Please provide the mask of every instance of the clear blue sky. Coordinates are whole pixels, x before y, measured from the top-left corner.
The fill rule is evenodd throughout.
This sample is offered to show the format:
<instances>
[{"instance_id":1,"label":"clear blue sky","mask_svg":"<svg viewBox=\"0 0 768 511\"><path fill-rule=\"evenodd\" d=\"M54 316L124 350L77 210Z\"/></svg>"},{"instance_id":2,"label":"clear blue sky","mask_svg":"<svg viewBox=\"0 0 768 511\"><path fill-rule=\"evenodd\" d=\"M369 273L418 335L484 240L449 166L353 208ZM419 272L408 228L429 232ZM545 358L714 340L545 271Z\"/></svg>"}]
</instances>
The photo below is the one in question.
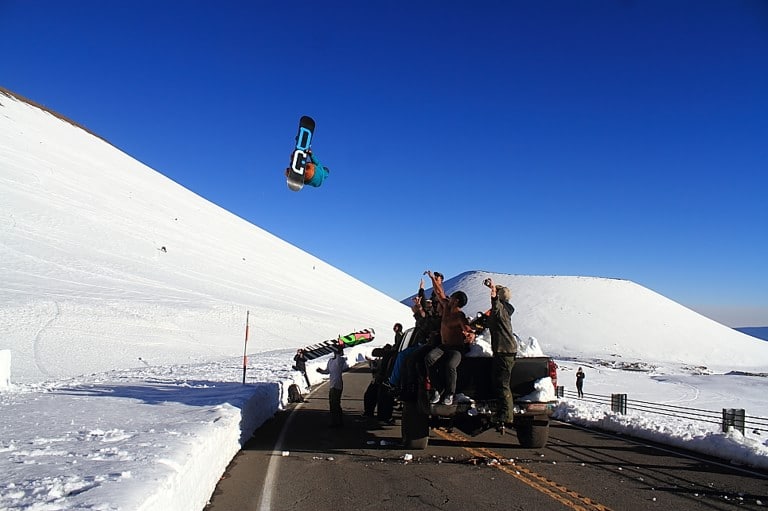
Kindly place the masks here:
<instances>
[{"instance_id":1,"label":"clear blue sky","mask_svg":"<svg viewBox=\"0 0 768 511\"><path fill-rule=\"evenodd\" d=\"M452 276L470 269L521 274L604 276L631 279L688 306L755 310L751 325L768 325L768 1L753 0L453 1L326 2L198 1L0 0L0 85L72 118L139 160L213 202L400 300L414 291L426 267ZM315 153L332 171L322 188L289 192L283 177L300 115L316 118Z\"/></svg>"}]
</instances>

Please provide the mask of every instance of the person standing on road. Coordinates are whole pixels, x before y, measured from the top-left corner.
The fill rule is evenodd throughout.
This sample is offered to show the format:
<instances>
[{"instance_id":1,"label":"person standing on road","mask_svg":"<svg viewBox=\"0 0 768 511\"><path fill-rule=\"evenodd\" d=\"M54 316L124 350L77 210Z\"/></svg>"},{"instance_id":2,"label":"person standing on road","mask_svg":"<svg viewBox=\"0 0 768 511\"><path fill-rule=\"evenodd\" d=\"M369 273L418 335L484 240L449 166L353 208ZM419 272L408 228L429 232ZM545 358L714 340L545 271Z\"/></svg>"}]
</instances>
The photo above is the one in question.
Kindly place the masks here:
<instances>
[{"instance_id":1,"label":"person standing on road","mask_svg":"<svg viewBox=\"0 0 768 511\"><path fill-rule=\"evenodd\" d=\"M583 398L583 383L585 378L585 374L580 366L576 374L576 385L578 393L578 398Z\"/></svg>"},{"instance_id":2,"label":"person standing on road","mask_svg":"<svg viewBox=\"0 0 768 511\"><path fill-rule=\"evenodd\" d=\"M298 349L294 358L295 364L294 369L298 371L302 374L306 381L307 385L307 391L311 391L311 386L309 378L306 371L306 365L307 359L303 349Z\"/></svg>"},{"instance_id":3,"label":"person standing on road","mask_svg":"<svg viewBox=\"0 0 768 511\"><path fill-rule=\"evenodd\" d=\"M513 331L511 320L511 316L514 312L514 308L509 301L512 296L509 288L494 284L492 279L488 278L483 282L490 290L491 307L488 325L491 335L491 341L493 357L492 368L492 378L498 394L498 408L496 418L497 427L500 431L511 419L510 415L513 408L513 397L510 386L511 371L515 363L517 351L517 345Z\"/></svg>"},{"instance_id":4,"label":"person standing on road","mask_svg":"<svg viewBox=\"0 0 768 511\"><path fill-rule=\"evenodd\" d=\"M343 388L343 381L342 374L348 367L346 358L343 354L344 344L338 344L333 347L333 357L328 361L326 369L318 368L318 372L329 375L329 405L331 420L330 427L337 428L343 426L343 411L341 405L341 400Z\"/></svg>"}]
</instances>

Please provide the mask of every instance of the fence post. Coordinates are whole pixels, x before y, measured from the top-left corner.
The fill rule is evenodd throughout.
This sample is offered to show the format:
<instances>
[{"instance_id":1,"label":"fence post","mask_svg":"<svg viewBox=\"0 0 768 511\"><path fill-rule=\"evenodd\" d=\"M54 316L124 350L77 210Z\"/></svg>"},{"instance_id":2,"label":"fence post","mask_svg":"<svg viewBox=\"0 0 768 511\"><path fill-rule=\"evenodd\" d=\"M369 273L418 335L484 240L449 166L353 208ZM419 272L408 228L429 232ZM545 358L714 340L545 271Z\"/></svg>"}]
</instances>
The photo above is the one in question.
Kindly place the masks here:
<instances>
[{"instance_id":1,"label":"fence post","mask_svg":"<svg viewBox=\"0 0 768 511\"><path fill-rule=\"evenodd\" d=\"M722 411L722 431L727 433L731 427L732 427L738 430L743 434L745 429L745 409L723 409Z\"/></svg>"},{"instance_id":2,"label":"fence post","mask_svg":"<svg viewBox=\"0 0 768 511\"><path fill-rule=\"evenodd\" d=\"M565 393L564 386L556 386L555 391L556 389L556 397L560 398L564 397L564 391Z\"/></svg>"},{"instance_id":3,"label":"fence post","mask_svg":"<svg viewBox=\"0 0 768 511\"><path fill-rule=\"evenodd\" d=\"M611 410L622 414L626 414L627 404L627 394L611 394Z\"/></svg>"},{"instance_id":4,"label":"fence post","mask_svg":"<svg viewBox=\"0 0 768 511\"><path fill-rule=\"evenodd\" d=\"M245 384L246 382L247 362L248 364L247 353L247 345L249 334L249 310L247 310L245 332L244 350L243 357L243 374L242 383Z\"/></svg>"}]
</instances>

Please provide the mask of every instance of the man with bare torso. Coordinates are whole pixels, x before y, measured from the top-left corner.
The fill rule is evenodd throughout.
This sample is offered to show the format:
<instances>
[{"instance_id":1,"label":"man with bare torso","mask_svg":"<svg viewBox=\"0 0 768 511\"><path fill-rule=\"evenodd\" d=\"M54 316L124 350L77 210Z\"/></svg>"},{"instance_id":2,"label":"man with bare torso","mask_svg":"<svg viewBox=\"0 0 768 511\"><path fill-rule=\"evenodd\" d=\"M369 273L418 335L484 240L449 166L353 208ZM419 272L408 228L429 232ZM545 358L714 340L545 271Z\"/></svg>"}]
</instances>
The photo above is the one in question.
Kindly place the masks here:
<instances>
[{"instance_id":1,"label":"man with bare torso","mask_svg":"<svg viewBox=\"0 0 768 511\"><path fill-rule=\"evenodd\" d=\"M455 394L457 374L456 369L461 361L462 353L466 351L467 344L474 340L474 333L465 315L461 309L467 302L467 295L461 291L456 291L449 297L445 294L441 277L437 277L432 271L427 269L426 273L432 281L435 297L442 306L442 315L440 329L442 344L434 348L426 355L425 362L428 368L441 361L445 375L442 397L444 405L451 405ZM435 388L431 397L431 403L438 403L442 395Z\"/></svg>"}]
</instances>

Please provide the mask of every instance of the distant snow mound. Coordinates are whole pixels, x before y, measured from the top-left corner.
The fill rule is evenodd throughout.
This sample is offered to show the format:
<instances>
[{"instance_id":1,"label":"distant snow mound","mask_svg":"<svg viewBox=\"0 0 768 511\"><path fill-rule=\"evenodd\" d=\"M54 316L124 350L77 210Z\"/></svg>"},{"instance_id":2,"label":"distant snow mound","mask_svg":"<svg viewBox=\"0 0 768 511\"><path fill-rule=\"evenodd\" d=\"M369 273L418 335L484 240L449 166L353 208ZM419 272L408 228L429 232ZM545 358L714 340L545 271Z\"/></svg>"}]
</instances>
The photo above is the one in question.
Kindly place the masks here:
<instances>
[{"instance_id":1,"label":"distant snow mound","mask_svg":"<svg viewBox=\"0 0 768 511\"><path fill-rule=\"evenodd\" d=\"M544 356L544 353L538 341L535 337L530 337L525 341L522 340L515 334L517 338L518 350L518 357L535 357Z\"/></svg>"},{"instance_id":2,"label":"distant snow mound","mask_svg":"<svg viewBox=\"0 0 768 511\"><path fill-rule=\"evenodd\" d=\"M623 365L664 363L685 364L719 372L750 369L760 373L768 364L768 344L709 319L653 291L628 280L580 276L532 276L476 271L468 271L446 280L444 286L447 294L460 290L468 295L468 303L463 309L469 317L490 308L489 290L482 283L489 276L495 283L510 287L515 312L512 317L513 329L524 341L525 349L537 349L556 358L595 358L607 361L622 361ZM411 296L401 302L409 305Z\"/></svg>"}]
</instances>

